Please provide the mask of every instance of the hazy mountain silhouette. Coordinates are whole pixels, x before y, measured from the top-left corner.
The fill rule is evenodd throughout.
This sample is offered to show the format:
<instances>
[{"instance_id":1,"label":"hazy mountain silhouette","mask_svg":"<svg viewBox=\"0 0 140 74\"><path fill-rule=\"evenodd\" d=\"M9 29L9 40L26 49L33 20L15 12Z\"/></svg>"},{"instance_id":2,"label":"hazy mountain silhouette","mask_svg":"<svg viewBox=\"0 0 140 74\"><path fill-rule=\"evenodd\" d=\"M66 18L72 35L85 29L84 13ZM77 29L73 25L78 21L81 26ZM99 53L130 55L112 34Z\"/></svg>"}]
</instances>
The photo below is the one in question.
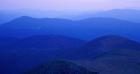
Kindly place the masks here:
<instances>
[{"instance_id":1,"label":"hazy mountain silhouette","mask_svg":"<svg viewBox=\"0 0 140 74\"><path fill-rule=\"evenodd\" d=\"M23 16L19 18L17 18L15 19L10 22L7 23L3 25L5 28L9 28L13 29L11 28L20 29L41 29L45 28L46 30L47 26L52 25L59 25L57 24L64 25L62 23L66 24L65 23L65 21L68 25L68 22L72 22L69 20L64 19L50 18L34 18L27 16Z\"/></svg>"},{"instance_id":2,"label":"hazy mountain silhouette","mask_svg":"<svg viewBox=\"0 0 140 74\"><path fill-rule=\"evenodd\" d=\"M118 36L114 36L110 35L108 36L103 36L95 39L86 44L84 47L77 52L79 57L77 58L84 58L82 59L77 59L77 61L76 62L91 70L94 69L100 72L100 74L133 74L139 74L140 72L139 70L140 68L139 64L140 60L140 43L137 42L124 37Z\"/></svg>"},{"instance_id":3,"label":"hazy mountain silhouette","mask_svg":"<svg viewBox=\"0 0 140 74\"><path fill-rule=\"evenodd\" d=\"M0 74L21 74L23 71L26 74L56 74L60 73L61 74L97 74L97 72L101 74L140 74L140 43L136 41L140 41L139 29L140 29L140 10L122 9L117 9L115 10L105 11L97 13L93 13L80 16L80 20L74 20L75 18L71 20L66 19L54 18L35 18L26 16L18 17L24 14L24 15L35 16L39 17L40 16L46 16L46 13L40 14L40 11L32 13L32 11L23 12L17 13L9 12L5 13L0 11L0 68ZM55 13L48 12L47 15L54 17L54 16L59 17L63 17L63 15L54 15ZM65 61L57 61L59 60L69 60L73 62ZM91 40L86 43L86 41L80 39ZM57 60L55 61L45 62L49 60ZM74 17L70 15L69 18Z\"/></svg>"},{"instance_id":4,"label":"hazy mountain silhouette","mask_svg":"<svg viewBox=\"0 0 140 74\"><path fill-rule=\"evenodd\" d=\"M75 18L79 19L83 19L93 17L101 17L108 18L106 17L111 18L115 18L129 21L136 22L140 23L140 17L139 19L140 14L140 10L130 9L115 9L107 11L102 11L95 13L91 13L87 14L83 15L85 14L75 17Z\"/></svg>"},{"instance_id":5,"label":"hazy mountain silhouette","mask_svg":"<svg viewBox=\"0 0 140 74\"><path fill-rule=\"evenodd\" d=\"M94 17L103 17L107 18L107 17L120 19L125 20L136 22L140 23L139 20L140 20L139 15L140 17L140 10L132 9L112 9L114 10L102 11L95 12L91 12L81 13L83 14L79 13L74 13L76 14L68 13L70 14L66 13L62 13L56 14L58 12L52 11L54 12L48 11L32 10L26 10L10 11L0 11L0 16L1 14L0 20L0 24L2 24L14 19L20 16L27 15L33 17L40 17L38 18L45 17L49 17L64 18L74 20L84 19Z\"/></svg>"},{"instance_id":6,"label":"hazy mountain silhouette","mask_svg":"<svg viewBox=\"0 0 140 74\"><path fill-rule=\"evenodd\" d=\"M55 49L73 49L78 48L86 43L84 42L86 41L82 40L76 38L68 37L57 35L35 35L37 36L33 36L22 39L18 41L12 45L13 49L35 49L33 50L38 49L46 49L50 48Z\"/></svg>"},{"instance_id":7,"label":"hazy mountain silhouette","mask_svg":"<svg viewBox=\"0 0 140 74\"><path fill-rule=\"evenodd\" d=\"M72 19L72 17L77 15L80 13L74 13L73 15L73 12L69 12L68 14L68 12L64 12L64 13L60 11L61 12L57 11L48 11L34 10L19 9L17 10L0 10L0 17L1 15L0 20L0 25L8 22L22 16L26 15L27 16L41 18L47 17L50 18L59 18Z\"/></svg>"},{"instance_id":8,"label":"hazy mountain silhouette","mask_svg":"<svg viewBox=\"0 0 140 74\"><path fill-rule=\"evenodd\" d=\"M117 50L122 49L126 49L130 50L128 49L136 50L140 51L140 43L136 41L134 41L130 39L124 37L113 35L105 35L107 36L102 36L90 41L86 44L80 49L77 51L77 55L78 54L77 56L80 56L79 58L83 57L88 58L93 58L101 55L102 54L103 54L112 50L119 49Z\"/></svg>"},{"instance_id":9,"label":"hazy mountain silhouette","mask_svg":"<svg viewBox=\"0 0 140 74\"><path fill-rule=\"evenodd\" d=\"M31 18L31 17L24 16L19 18L18 18L8 23L2 25L0 30L1 34L0 36L5 36L22 37L26 37L34 35L43 34L56 34L61 35L74 37L86 39L92 39L98 36L109 34L112 34L126 36L131 37L129 38L139 39L140 36L137 34L136 34L140 27L140 24L122 20L110 18L91 18L82 20L74 21L63 19L48 18L44 19Z\"/></svg>"},{"instance_id":10,"label":"hazy mountain silhouette","mask_svg":"<svg viewBox=\"0 0 140 74\"><path fill-rule=\"evenodd\" d=\"M139 40L140 35L138 33L140 26L140 24L138 23L111 18L91 18L80 20L75 21L63 19L51 18L41 19L24 16L4 24L0 27L0 36L1 38L8 37L13 37L24 38L21 40L19 40L14 43L13 44L14 40L8 40L9 42L8 43L12 43L11 47L7 47L4 53L2 54L6 54L1 56L5 58L0 59L3 61L1 66L2 71L13 74L17 74L24 71L31 69L31 68L36 66L39 64L44 63L44 61L55 59L70 59L74 61L80 60L79 64L80 63L84 62L86 59L88 62L92 62L90 65L91 66L96 69L103 72L101 73L104 74L113 74L117 73L122 74L136 73L136 74L140 73L138 69L140 69L139 66L139 59L140 43L137 42L129 39L130 38L137 40ZM116 36L114 36L110 35L97 38L91 41L90 41L84 45L85 41L76 38L82 38L88 40L92 39L98 36L104 35L108 35L106 34L112 34ZM122 37L120 36L125 36L129 38ZM55 34L53 36L49 35L51 34ZM105 65L105 67L101 65L101 64ZM71 36L69 37L64 37L66 36ZM114 58L112 59L107 59L109 58ZM89 68L89 65L88 66L85 67ZM106 62L107 62L107 66L106 67ZM125 65L122 67L120 66ZM75 38L70 38L73 37Z\"/></svg>"},{"instance_id":11,"label":"hazy mountain silhouette","mask_svg":"<svg viewBox=\"0 0 140 74\"><path fill-rule=\"evenodd\" d=\"M35 36L29 37L22 39L19 40L9 46L10 47L5 48L5 52L4 55L1 56L5 57L0 59L1 61L2 59L1 64L5 65L5 68L3 68L2 73L4 74L5 70L9 70L5 72L13 74L18 74L20 72L24 72L22 71L27 70L34 66L35 66L42 63L42 62L53 59L65 59L70 57L67 55L76 49L84 45L86 41L75 38L63 36L57 35L37 35ZM4 51L3 49L2 53Z\"/></svg>"},{"instance_id":12,"label":"hazy mountain silhouette","mask_svg":"<svg viewBox=\"0 0 140 74\"><path fill-rule=\"evenodd\" d=\"M116 73L123 74L131 74L133 73L138 74L140 73L139 68L140 68L138 64L139 64L140 60L139 58L140 56L140 43L137 42L127 38L119 36L111 35L109 35L105 36L99 37L89 42L83 46L79 49L75 50L76 49L65 52L65 53L72 52L77 52L76 54L74 53L70 54L71 58L74 58L74 60L72 61L76 61L76 64L78 59L78 61L78 63L91 70L94 69L98 72L102 74L118 74ZM36 68L33 72L38 72ZM54 50L53 54L57 54L55 52ZM65 57L65 59L68 59L68 57ZM59 57L60 58L59 56L55 56L55 57ZM42 54L42 52L39 53ZM44 57L47 58L47 57L48 56ZM39 71L41 71L40 68ZM55 68L57 68L56 66ZM90 69L91 68L93 69Z\"/></svg>"},{"instance_id":13,"label":"hazy mountain silhouette","mask_svg":"<svg viewBox=\"0 0 140 74\"><path fill-rule=\"evenodd\" d=\"M70 20L60 19L50 19L48 18L44 19L34 18L26 16L22 16L22 17L16 19L10 22L5 24L2 26L1 25L1 30L0 32L2 32L2 35L0 36L11 36L16 37L14 36L19 37L26 37L34 35L47 34L53 34L51 33L57 34L57 30L59 34L59 32L63 32L65 33L64 31L68 24L70 25L71 21Z\"/></svg>"},{"instance_id":14,"label":"hazy mountain silhouette","mask_svg":"<svg viewBox=\"0 0 140 74\"><path fill-rule=\"evenodd\" d=\"M131 21L140 23L140 17L139 19L140 14L140 10L126 9L115 9L117 10L112 10L99 13L98 13L94 16L98 15L96 16L107 17L118 18L119 19Z\"/></svg>"},{"instance_id":15,"label":"hazy mountain silhouette","mask_svg":"<svg viewBox=\"0 0 140 74\"><path fill-rule=\"evenodd\" d=\"M25 74L97 74L99 73L90 71L87 69L83 67L78 65L71 62L65 61L50 61L52 62L47 62L47 63L40 66L36 68L34 68L30 71L29 72L25 72Z\"/></svg>"},{"instance_id":16,"label":"hazy mountain silhouette","mask_svg":"<svg viewBox=\"0 0 140 74\"><path fill-rule=\"evenodd\" d=\"M21 14L15 12L9 11L4 11L0 10L0 17L1 15L0 20L0 25L8 22L21 16Z\"/></svg>"},{"instance_id":17,"label":"hazy mountain silhouette","mask_svg":"<svg viewBox=\"0 0 140 74\"><path fill-rule=\"evenodd\" d=\"M56 59L64 59L71 60L84 66L89 69L92 67L93 68L97 70L97 72L101 73L102 74L116 74L114 73L125 74L133 73L137 74L140 73L139 70L139 66L140 58L139 60L140 54L140 43L137 42L124 37L112 35L108 35L100 37L97 38L91 41L90 41L84 45L82 44L84 43L83 40L76 39L67 37L59 36L50 36L50 37L42 35L43 36L35 36L27 38L24 39L19 41L16 43L18 47L22 50L16 50L15 48L14 52L10 53L8 53L8 55L4 58L9 57L8 63L6 64L7 68L8 68L6 72L13 74L16 74L20 72L26 71L42 63L44 63L44 61ZM45 47L44 43L49 45L49 47ZM67 47L66 50L63 50L63 45L64 47L66 46ZM37 49L32 49L32 47L39 48ZM27 47L23 50L21 49L25 47ZM33 72L39 72L34 70ZM81 48L77 48L77 46L79 47ZM39 70L40 71L43 69ZM29 43L29 47L28 45ZM41 49L40 47L41 45ZM69 48L70 46L70 50ZM102 65L103 63L103 67ZM123 68L122 66L123 64Z\"/></svg>"}]
</instances>

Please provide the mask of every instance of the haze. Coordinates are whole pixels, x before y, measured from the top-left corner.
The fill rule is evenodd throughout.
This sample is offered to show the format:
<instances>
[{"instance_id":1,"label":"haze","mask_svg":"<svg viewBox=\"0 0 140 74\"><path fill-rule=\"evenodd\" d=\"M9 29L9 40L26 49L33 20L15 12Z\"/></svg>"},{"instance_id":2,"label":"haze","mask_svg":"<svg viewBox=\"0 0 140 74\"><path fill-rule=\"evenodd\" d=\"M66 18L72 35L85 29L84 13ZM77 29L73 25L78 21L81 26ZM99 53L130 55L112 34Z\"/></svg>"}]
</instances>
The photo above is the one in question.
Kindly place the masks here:
<instances>
[{"instance_id":1,"label":"haze","mask_svg":"<svg viewBox=\"0 0 140 74\"><path fill-rule=\"evenodd\" d=\"M138 0L0 0L0 10L15 10L19 9L34 10L49 11L64 11L62 12L67 11L71 12L73 11L77 12L86 11L96 11L103 10L118 9L131 9L129 8L134 9L139 9L140 7L140 1Z\"/></svg>"}]
</instances>

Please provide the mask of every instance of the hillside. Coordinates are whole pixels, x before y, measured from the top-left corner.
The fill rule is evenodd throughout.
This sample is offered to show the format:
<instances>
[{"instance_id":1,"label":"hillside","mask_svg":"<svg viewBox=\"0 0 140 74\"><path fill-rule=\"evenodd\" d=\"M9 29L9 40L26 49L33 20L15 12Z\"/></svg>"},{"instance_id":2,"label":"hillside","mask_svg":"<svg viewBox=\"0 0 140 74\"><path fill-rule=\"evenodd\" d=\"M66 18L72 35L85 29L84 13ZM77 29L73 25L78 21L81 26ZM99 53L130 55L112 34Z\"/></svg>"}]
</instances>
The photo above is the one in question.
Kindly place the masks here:
<instances>
[{"instance_id":1,"label":"hillside","mask_svg":"<svg viewBox=\"0 0 140 74\"><path fill-rule=\"evenodd\" d=\"M77 55L79 59L75 60L76 63L82 65L87 68L91 70L93 70L92 69L100 72L100 74L138 74L140 73L139 69L140 71L139 61L140 63L140 43L129 39L124 37L111 35L112 36L108 35L110 36L103 36L95 39L86 44L83 48L76 52L79 54Z\"/></svg>"},{"instance_id":2,"label":"hillside","mask_svg":"<svg viewBox=\"0 0 140 74\"><path fill-rule=\"evenodd\" d=\"M95 56L100 56L100 55L105 53L116 49L116 50L119 49L117 50L122 49L126 49L130 50L128 49L134 50L138 50L139 52L140 48L140 43L138 42L125 37L113 35L106 35L104 36L103 36L96 38L95 39L90 41L83 46L78 50L77 50L75 54L78 54L77 57L82 58L84 57L88 59L95 58Z\"/></svg>"},{"instance_id":3,"label":"hillside","mask_svg":"<svg viewBox=\"0 0 140 74\"><path fill-rule=\"evenodd\" d=\"M97 74L99 73L90 71L83 67L75 64L71 62L65 61L52 61L50 62L49 62L40 66L36 68L34 68L30 71L29 72L25 72L25 74Z\"/></svg>"},{"instance_id":4,"label":"hillside","mask_svg":"<svg viewBox=\"0 0 140 74\"><path fill-rule=\"evenodd\" d=\"M43 62L50 60L57 60L55 59L62 60L60 59L70 60L76 63L77 64L82 66L94 72L98 72L102 74L127 74L131 73L130 74L134 73L135 74L139 74L139 66L140 58L139 60L140 54L140 43L136 41L130 39L126 37L119 36L113 35L107 35L96 38L86 43L81 40L78 39L61 36L58 36L54 35L49 37L47 36L41 35L39 36L35 36L27 38L24 38L24 39L17 42L17 46L14 46L18 49L14 49L6 53L5 54L5 59L2 61L6 61L1 65L6 67L4 68L0 68L4 70L3 71L7 70L6 72L13 74L17 74L21 72L26 71L41 64L46 64ZM67 48L64 49L62 48L66 46ZM46 45L47 43L49 46L49 47ZM7 58L8 60L8 61L6 60ZM39 70L40 72L40 67ZM41 45L41 49L40 47ZM77 47L78 45L78 49Z\"/></svg>"},{"instance_id":5,"label":"hillside","mask_svg":"<svg viewBox=\"0 0 140 74\"><path fill-rule=\"evenodd\" d=\"M5 74L4 72L6 71L6 74L19 74L17 73L22 72L29 69L34 66L38 65L44 62L45 61L53 59L66 59L71 58L67 55L71 53L76 49L82 46L86 43L84 40L82 40L75 38L69 37L58 35L35 35L37 36L33 36L25 38L19 40L14 43L12 43L9 47L8 44L6 49L5 47L3 51L1 51L1 55L2 57L0 58L2 66L0 67L2 70L3 68L2 73ZM4 69L3 67L4 65ZM1 70L0 72L1 74Z\"/></svg>"},{"instance_id":6,"label":"hillside","mask_svg":"<svg viewBox=\"0 0 140 74\"><path fill-rule=\"evenodd\" d=\"M10 48L15 49L47 49L49 48L56 49L54 48L59 49L71 49L78 48L83 45L84 45L86 41L76 38L69 37L58 35L34 35L36 36L32 36L30 37L24 38L18 41L11 45L13 46Z\"/></svg>"},{"instance_id":7,"label":"hillside","mask_svg":"<svg viewBox=\"0 0 140 74\"><path fill-rule=\"evenodd\" d=\"M61 35L73 37L83 39L90 40L99 36L111 34L118 35L126 36L131 38L134 39L138 40L140 36L137 33L140 27L140 25L139 23L129 22L131 21L126 21L118 19L110 18L90 18L81 20L73 21L64 19L50 18L35 18L24 16L19 18L18 18L14 20L4 24L0 27L0 36L20 37L21 38L28 37L33 35L44 34L50 34Z\"/></svg>"},{"instance_id":8,"label":"hillside","mask_svg":"<svg viewBox=\"0 0 140 74\"><path fill-rule=\"evenodd\" d=\"M100 54L102 55L96 57L95 59L85 60L75 60L75 63L79 64L89 69L90 70L95 70L100 72L100 74L138 74L140 73L139 69L140 71L140 64L139 66L140 60L139 56L140 57L139 53L140 55L140 50L130 49L115 49L117 50L112 50L103 54Z\"/></svg>"}]
</instances>

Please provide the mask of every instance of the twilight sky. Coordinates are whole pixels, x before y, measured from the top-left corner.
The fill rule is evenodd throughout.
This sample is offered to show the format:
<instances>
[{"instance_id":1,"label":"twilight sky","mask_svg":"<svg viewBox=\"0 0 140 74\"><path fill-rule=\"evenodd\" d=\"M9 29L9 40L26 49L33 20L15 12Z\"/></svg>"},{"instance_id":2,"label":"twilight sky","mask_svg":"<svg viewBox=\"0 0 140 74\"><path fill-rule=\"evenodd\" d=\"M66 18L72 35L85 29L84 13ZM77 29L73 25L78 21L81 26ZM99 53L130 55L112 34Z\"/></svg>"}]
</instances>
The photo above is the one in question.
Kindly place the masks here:
<instances>
[{"instance_id":1,"label":"twilight sky","mask_svg":"<svg viewBox=\"0 0 140 74\"><path fill-rule=\"evenodd\" d=\"M132 8L136 9L140 9L140 0L0 0L0 10L12 10L21 9L36 10L51 11L90 11L103 10L118 9L125 8L130 9L128 8L132 9Z\"/></svg>"}]
</instances>

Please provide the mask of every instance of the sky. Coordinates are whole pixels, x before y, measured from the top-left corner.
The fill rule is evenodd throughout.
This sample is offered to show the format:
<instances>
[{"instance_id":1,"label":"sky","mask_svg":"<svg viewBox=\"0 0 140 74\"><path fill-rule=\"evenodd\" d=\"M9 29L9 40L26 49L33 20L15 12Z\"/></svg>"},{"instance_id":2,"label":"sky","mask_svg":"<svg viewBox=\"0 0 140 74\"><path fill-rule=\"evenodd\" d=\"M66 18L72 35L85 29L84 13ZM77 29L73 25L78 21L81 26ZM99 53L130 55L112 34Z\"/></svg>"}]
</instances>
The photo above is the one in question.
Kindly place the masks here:
<instances>
[{"instance_id":1,"label":"sky","mask_svg":"<svg viewBox=\"0 0 140 74\"><path fill-rule=\"evenodd\" d=\"M119 9L140 9L140 0L0 0L0 10L16 10L20 9L35 10L50 11L78 11L76 12L85 11L95 11L104 10Z\"/></svg>"}]
</instances>

